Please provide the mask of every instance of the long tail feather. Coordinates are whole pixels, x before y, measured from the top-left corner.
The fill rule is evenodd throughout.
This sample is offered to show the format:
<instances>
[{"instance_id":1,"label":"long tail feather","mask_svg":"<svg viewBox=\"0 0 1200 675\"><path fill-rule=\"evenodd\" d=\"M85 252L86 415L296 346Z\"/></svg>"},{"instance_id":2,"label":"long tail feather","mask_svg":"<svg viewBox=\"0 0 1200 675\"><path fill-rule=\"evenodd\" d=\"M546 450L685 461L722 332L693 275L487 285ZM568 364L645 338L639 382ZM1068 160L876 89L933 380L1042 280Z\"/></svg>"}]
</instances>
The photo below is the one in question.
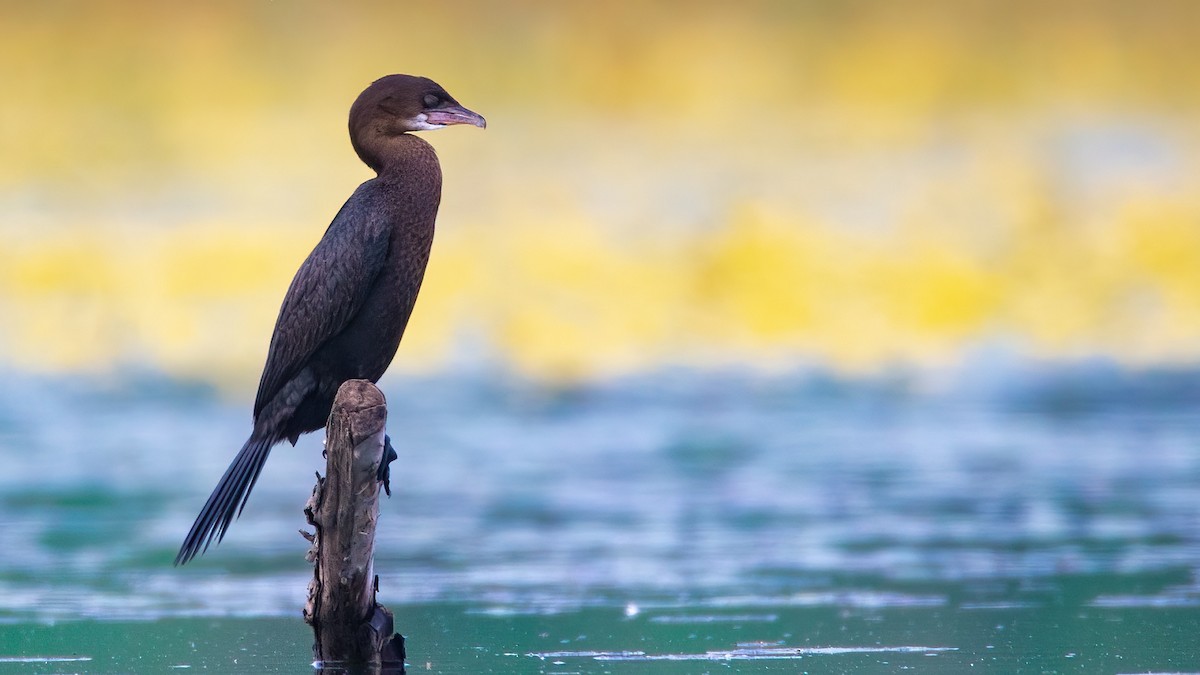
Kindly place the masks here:
<instances>
[{"instance_id":1,"label":"long tail feather","mask_svg":"<svg viewBox=\"0 0 1200 675\"><path fill-rule=\"evenodd\" d=\"M221 541L233 519L240 515L266 461L271 448L278 440L251 437L241 449L222 477L197 517L175 560L175 565L185 564L208 549L210 545Z\"/></svg>"}]
</instances>

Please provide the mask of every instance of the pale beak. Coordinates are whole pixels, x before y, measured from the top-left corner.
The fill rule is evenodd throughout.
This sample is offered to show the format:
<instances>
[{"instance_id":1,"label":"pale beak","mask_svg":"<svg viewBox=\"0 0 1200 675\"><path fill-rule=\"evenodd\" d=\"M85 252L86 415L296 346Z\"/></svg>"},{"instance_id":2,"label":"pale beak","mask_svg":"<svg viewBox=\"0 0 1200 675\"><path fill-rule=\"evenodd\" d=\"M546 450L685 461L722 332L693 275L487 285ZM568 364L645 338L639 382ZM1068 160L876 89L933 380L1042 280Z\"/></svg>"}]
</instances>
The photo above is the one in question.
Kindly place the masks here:
<instances>
[{"instance_id":1,"label":"pale beak","mask_svg":"<svg viewBox=\"0 0 1200 675\"><path fill-rule=\"evenodd\" d=\"M479 114L460 106L450 107L426 110L424 113L428 124L444 126L462 124L469 124L482 128L486 128L486 119Z\"/></svg>"}]
</instances>

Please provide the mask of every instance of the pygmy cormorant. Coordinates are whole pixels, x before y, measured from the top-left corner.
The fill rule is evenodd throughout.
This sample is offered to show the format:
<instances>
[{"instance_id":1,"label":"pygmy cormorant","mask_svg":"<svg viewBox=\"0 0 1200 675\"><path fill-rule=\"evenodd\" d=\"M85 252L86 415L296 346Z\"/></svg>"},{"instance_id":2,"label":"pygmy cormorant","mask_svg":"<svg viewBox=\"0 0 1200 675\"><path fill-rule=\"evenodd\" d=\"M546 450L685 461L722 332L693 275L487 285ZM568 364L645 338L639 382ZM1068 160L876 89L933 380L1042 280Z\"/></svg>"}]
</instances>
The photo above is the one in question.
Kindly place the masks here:
<instances>
[{"instance_id":1,"label":"pygmy cormorant","mask_svg":"<svg viewBox=\"0 0 1200 675\"><path fill-rule=\"evenodd\" d=\"M393 358L415 303L429 256L443 180L434 148L410 132L466 123L485 128L485 118L465 108L435 82L423 77L391 74L372 83L350 107L349 130L355 153L379 175L359 186L332 221L324 235L297 272L282 303L256 397L253 431L202 508L174 562L182 565L222 538L231 522L242 510L272 447L286 438L294 445L301 434L324 428L338 387L349 379L379 380Z\"/></svg>"}]
</instances>

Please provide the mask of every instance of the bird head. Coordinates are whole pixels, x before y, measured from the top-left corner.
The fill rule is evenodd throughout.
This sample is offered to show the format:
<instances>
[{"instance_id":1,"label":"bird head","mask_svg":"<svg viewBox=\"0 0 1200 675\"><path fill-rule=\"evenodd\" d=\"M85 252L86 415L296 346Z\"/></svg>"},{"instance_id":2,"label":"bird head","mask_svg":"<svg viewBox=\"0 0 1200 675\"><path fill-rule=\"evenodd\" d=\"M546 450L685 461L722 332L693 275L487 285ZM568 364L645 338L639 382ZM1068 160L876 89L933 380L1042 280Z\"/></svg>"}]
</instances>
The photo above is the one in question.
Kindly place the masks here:
<instances>
[{"instance_id":1,"label":"bird head","mask_svg":"<svg viewBox=\"0 0 1200 675\"><path fill-rule=\"evenodd\" d=\"M462 106L442 87L428 78L394 73L376 80L362 92L351 107L349 121L351 139L356 151L364 162L376 169L377 153L373 151L388 139L408 132L439 129L450 125L465 124L486 128L486 120L480 115Z\"/></svg>"}]
</instances>

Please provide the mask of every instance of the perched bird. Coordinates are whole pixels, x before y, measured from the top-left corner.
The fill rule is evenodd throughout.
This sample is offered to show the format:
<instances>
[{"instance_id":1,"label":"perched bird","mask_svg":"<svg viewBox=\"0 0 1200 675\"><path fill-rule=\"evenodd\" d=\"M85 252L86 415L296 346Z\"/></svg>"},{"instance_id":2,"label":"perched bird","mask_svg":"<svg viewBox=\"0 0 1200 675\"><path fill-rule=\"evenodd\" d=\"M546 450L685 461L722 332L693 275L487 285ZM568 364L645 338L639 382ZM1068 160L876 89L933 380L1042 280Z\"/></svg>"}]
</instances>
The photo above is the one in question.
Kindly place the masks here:
<instances>
[{"instance_id":1,"label":"perched bird","mask_svg":"<svg viewBox=\"0 0 1200 675\"><path fill-rule=\"evenodd\" d=\"M253 431L200 511L174 562L184 564L223 538L232 520L241 512L272 447L286 438L294 445L301 434L324 428L338 387L348 379L379 380L393 359L417 297L429 256L441 193L442 175L432 146L410 133L464 123L485 128L485 118L463 107L437 83L422 77L391 74L372 83L351 106L349 120L350 140L359 158L378 174L358 187L333 220L324 235L296 273L280 309L255 401ZM387 458L379 474L386 479Z\"/></svg>"}]
</instances>

